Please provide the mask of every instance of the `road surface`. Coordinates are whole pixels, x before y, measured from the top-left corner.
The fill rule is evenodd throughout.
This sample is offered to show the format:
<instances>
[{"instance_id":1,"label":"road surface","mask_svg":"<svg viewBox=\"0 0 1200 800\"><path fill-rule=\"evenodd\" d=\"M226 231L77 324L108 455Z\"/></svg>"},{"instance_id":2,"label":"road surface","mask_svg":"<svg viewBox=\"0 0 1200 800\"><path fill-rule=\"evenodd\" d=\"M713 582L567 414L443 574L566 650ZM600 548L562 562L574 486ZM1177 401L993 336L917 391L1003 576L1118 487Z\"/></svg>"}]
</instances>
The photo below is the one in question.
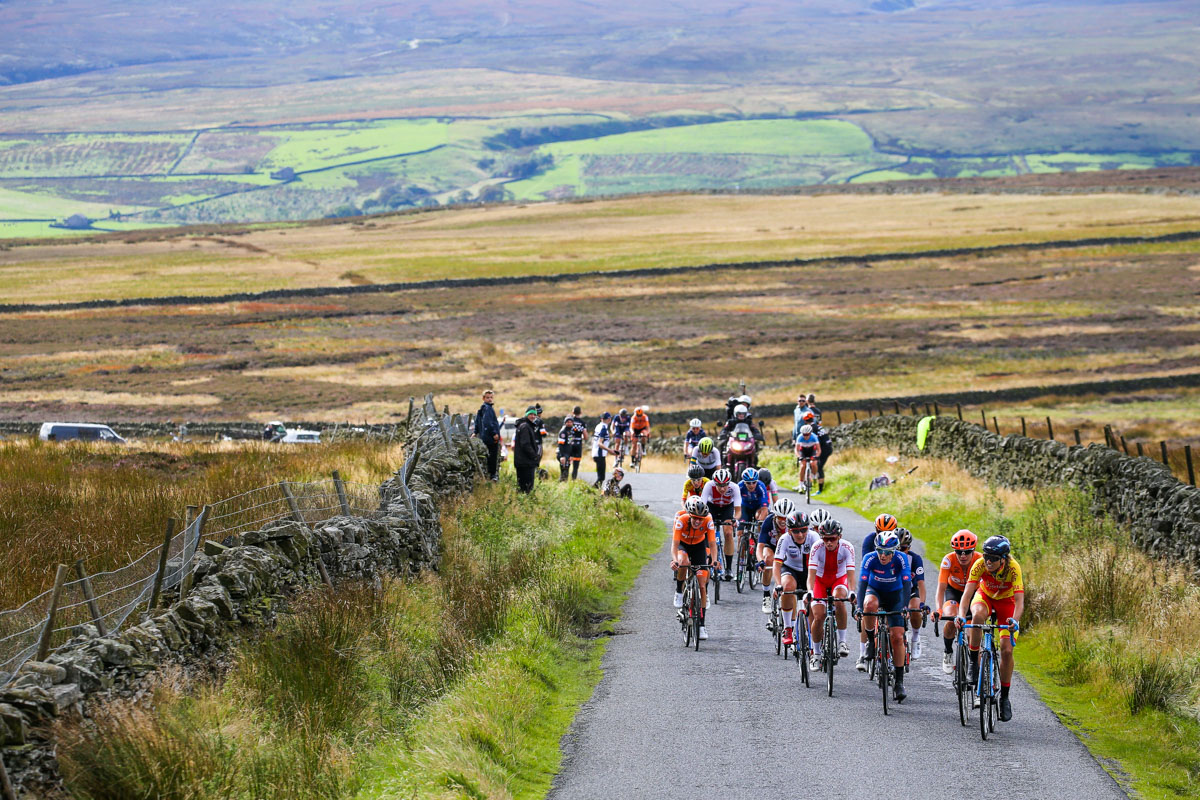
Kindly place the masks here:
<instances>
[{"instance_id":1,"label":"road surface","mask_svg":"<svg viewBox=\"0 0 1200 800\"><path fill-rule=\"evenodd\" d=\"M697 651L684 647L672 604L669 547L666 543L637 578L603 661L604 677L563 741L564 763L549 795L554 800L633 798L751 800L861 795L875 798L1009 800L1080 798L1126 798L1127 794L1018 676L1012 690L1014 717L983 742L974 717L962 728L949 678L941 672L941 640L934 640L932 622L922 633L925 652L906 679L907 700L883 716L879 688L843 658L836 667L834 697L829 697L820 672L805 689L795 662L777 657L761 606L761 590L738 595L732 583L723 584L721 602L707 613L708 638ZM633 474L634 499L666 521L678 508L682 475ZM857 551L872 524L848 509L825 506L844 526ZM848 642L857 657L857 634L851 621ZM933 564L929 588L932 599L937 564Z\"/></svg>"}]
</instances>

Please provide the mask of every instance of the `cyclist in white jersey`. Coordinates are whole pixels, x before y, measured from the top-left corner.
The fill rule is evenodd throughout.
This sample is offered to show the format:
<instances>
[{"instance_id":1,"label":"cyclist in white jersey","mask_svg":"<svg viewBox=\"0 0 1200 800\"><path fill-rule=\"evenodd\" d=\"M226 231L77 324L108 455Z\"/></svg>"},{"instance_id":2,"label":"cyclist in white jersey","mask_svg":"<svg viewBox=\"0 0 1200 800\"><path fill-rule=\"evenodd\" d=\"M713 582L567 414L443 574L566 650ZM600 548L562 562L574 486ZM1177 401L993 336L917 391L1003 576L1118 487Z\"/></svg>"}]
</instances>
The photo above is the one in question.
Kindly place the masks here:
<instances>
[{"instance_id":1,"label":"cyclist in white jersey","mask_svg":"<svg viewBox=\"0 0 1200 800\"><path fill-rule=\"evenodd\" d=\"M721 467L721 459L720 450L714 446L713 440L709 437L705 437L693 448L690 454L691 460L702 468L705 473L704 477L712 478L715 471Z\"/></svg>"},{"instance_id":2,"label":"cyclist in white jersey","mask_svg":"<svg viewBox=\"0 0 1200 800\"><path fill-rule=\"evenodd\" d=\"M847 598L855 581L856 565L855 550L852 544L842 539L842 525L835 520L829 519L816 526L814 535L818 536L820 544L813 548L809 556L807 586L814 599L820 599L828 596ZM824 624L826 609L824 603L813 603L812 632L814 642L813 667L819 667L822 648L820 631ZM838 603L835 608L839 657L849 656L849 649L845 639L848 613L844 603Z\"/></svg>"},{"instance_id":3,"label":"cyclist in white jersey","mask_svg":"<svg viewBox=\"0 0 1200 800\"><path fill-rule=\"evenodd\" d=\"M808 530L803 532L790 530L778 537L774 554L774 563L773 580L777 592L793 592L803 584L808 556L814 545L819 544L819 540L814 532ZM795 595L783 594L779 601L784 620L783 645L795 645L793 633L796 599Z\"/></svg>"},{"instance_id":4,"label":"cyclist in white jersey","mask_svg":"<svg viewBox=\"0 0 1200 800\"><path fill-rule=\"evenodd\" d=\"M732 577L732 562L734 555L735 538L733 532L735 518L741 515L742 500L739 486L732 481L732 475L727 468L715 469L710 482L706 484L701 494L701 499L707 504L714 523L722 529L723 548L725 560L725 571L723 579L728 582Z\"/></svg>"}]
</instances>

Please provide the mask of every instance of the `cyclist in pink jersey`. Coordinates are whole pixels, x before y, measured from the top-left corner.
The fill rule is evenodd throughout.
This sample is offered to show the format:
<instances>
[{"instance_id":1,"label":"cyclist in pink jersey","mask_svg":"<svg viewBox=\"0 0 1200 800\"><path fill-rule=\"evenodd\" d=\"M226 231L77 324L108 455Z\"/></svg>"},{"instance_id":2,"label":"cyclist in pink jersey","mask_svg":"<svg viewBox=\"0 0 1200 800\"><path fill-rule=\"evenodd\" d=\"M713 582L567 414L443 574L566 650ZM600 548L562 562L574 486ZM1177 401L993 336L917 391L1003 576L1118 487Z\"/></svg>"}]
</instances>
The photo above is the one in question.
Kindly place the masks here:
<instances>
[{"instance_id":1,"label":"cyclist in pink jersey","mask_svg":"<svg viewBox=\"0 0 1200 800\"><path fill-rule=\"evenodd\" d=\"M853 545L842 538L842 525L835 520L829 519L817 526L816 535L820 537L821 544L813 547L809 555L807 588L815 600L829 596L846 599L850 594L850 587L855 585L856 565L855 551ZM849 656L849 649L845 639L848 619L846 604L838 603L835 608L839 657ZM814 644L814 664L819 664L819 652L815 649L822 638L821 632L825 620L826 608L824 603L813 603L812 608L812 633Z\"/></svg>"}]
</instances>

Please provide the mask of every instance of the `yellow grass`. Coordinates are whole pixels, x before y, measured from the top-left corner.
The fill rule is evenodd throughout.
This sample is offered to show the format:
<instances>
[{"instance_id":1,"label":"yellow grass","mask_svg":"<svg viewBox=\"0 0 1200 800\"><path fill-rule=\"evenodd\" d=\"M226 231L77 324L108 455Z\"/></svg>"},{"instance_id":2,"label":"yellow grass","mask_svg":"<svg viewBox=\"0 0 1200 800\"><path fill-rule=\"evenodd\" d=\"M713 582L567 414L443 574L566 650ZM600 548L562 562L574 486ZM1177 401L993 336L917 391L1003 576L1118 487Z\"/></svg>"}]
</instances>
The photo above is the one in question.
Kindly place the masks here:
<instances>
[{"instance_id":1,"label":"yellow grass","mask_svg":"<svg viewBox=\"0 0 1200 800\"><path fill-rule=\"evenodd\" d=\"M0 403L56 402L78 404L145 407L160 406L170 406L189 407L217 405L222 402L221 398L207 394L181 394L173 395L154 393L108 392L80 390L15 390L11 391L0 391Z\"/></svg>"}]
</instances>

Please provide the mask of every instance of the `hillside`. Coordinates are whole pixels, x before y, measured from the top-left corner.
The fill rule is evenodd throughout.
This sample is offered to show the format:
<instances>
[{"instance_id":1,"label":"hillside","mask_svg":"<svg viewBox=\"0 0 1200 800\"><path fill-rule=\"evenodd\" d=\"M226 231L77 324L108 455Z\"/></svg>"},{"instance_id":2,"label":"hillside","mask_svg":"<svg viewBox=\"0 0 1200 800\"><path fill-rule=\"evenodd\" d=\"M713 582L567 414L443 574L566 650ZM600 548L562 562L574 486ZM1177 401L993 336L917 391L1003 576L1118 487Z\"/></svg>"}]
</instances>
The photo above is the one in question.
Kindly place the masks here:
<instances>
[{"instance_id":1,"label":"hillside","mask_svg":"<svg viewBox=\"0 0 1200 800\"><path fill-rule=\"evenodd\" d=\"M1187 0L1090 0L918 2L879 0L675 4L657 3L508 2L502 5L466 0L429 6L387 2L209 3L203 12L185 4L14 0L0 8L0 186L0 237L79 234L53 225L78 214L78 227L114 230L248 220L289 220L508 198L520 200L671 190L759 191L797 185L1184 166L1200 161L1192 116L1198 109L1192 86L1198 58L1191 41L1200 13Z\"/></svg>"}]
</instances>

